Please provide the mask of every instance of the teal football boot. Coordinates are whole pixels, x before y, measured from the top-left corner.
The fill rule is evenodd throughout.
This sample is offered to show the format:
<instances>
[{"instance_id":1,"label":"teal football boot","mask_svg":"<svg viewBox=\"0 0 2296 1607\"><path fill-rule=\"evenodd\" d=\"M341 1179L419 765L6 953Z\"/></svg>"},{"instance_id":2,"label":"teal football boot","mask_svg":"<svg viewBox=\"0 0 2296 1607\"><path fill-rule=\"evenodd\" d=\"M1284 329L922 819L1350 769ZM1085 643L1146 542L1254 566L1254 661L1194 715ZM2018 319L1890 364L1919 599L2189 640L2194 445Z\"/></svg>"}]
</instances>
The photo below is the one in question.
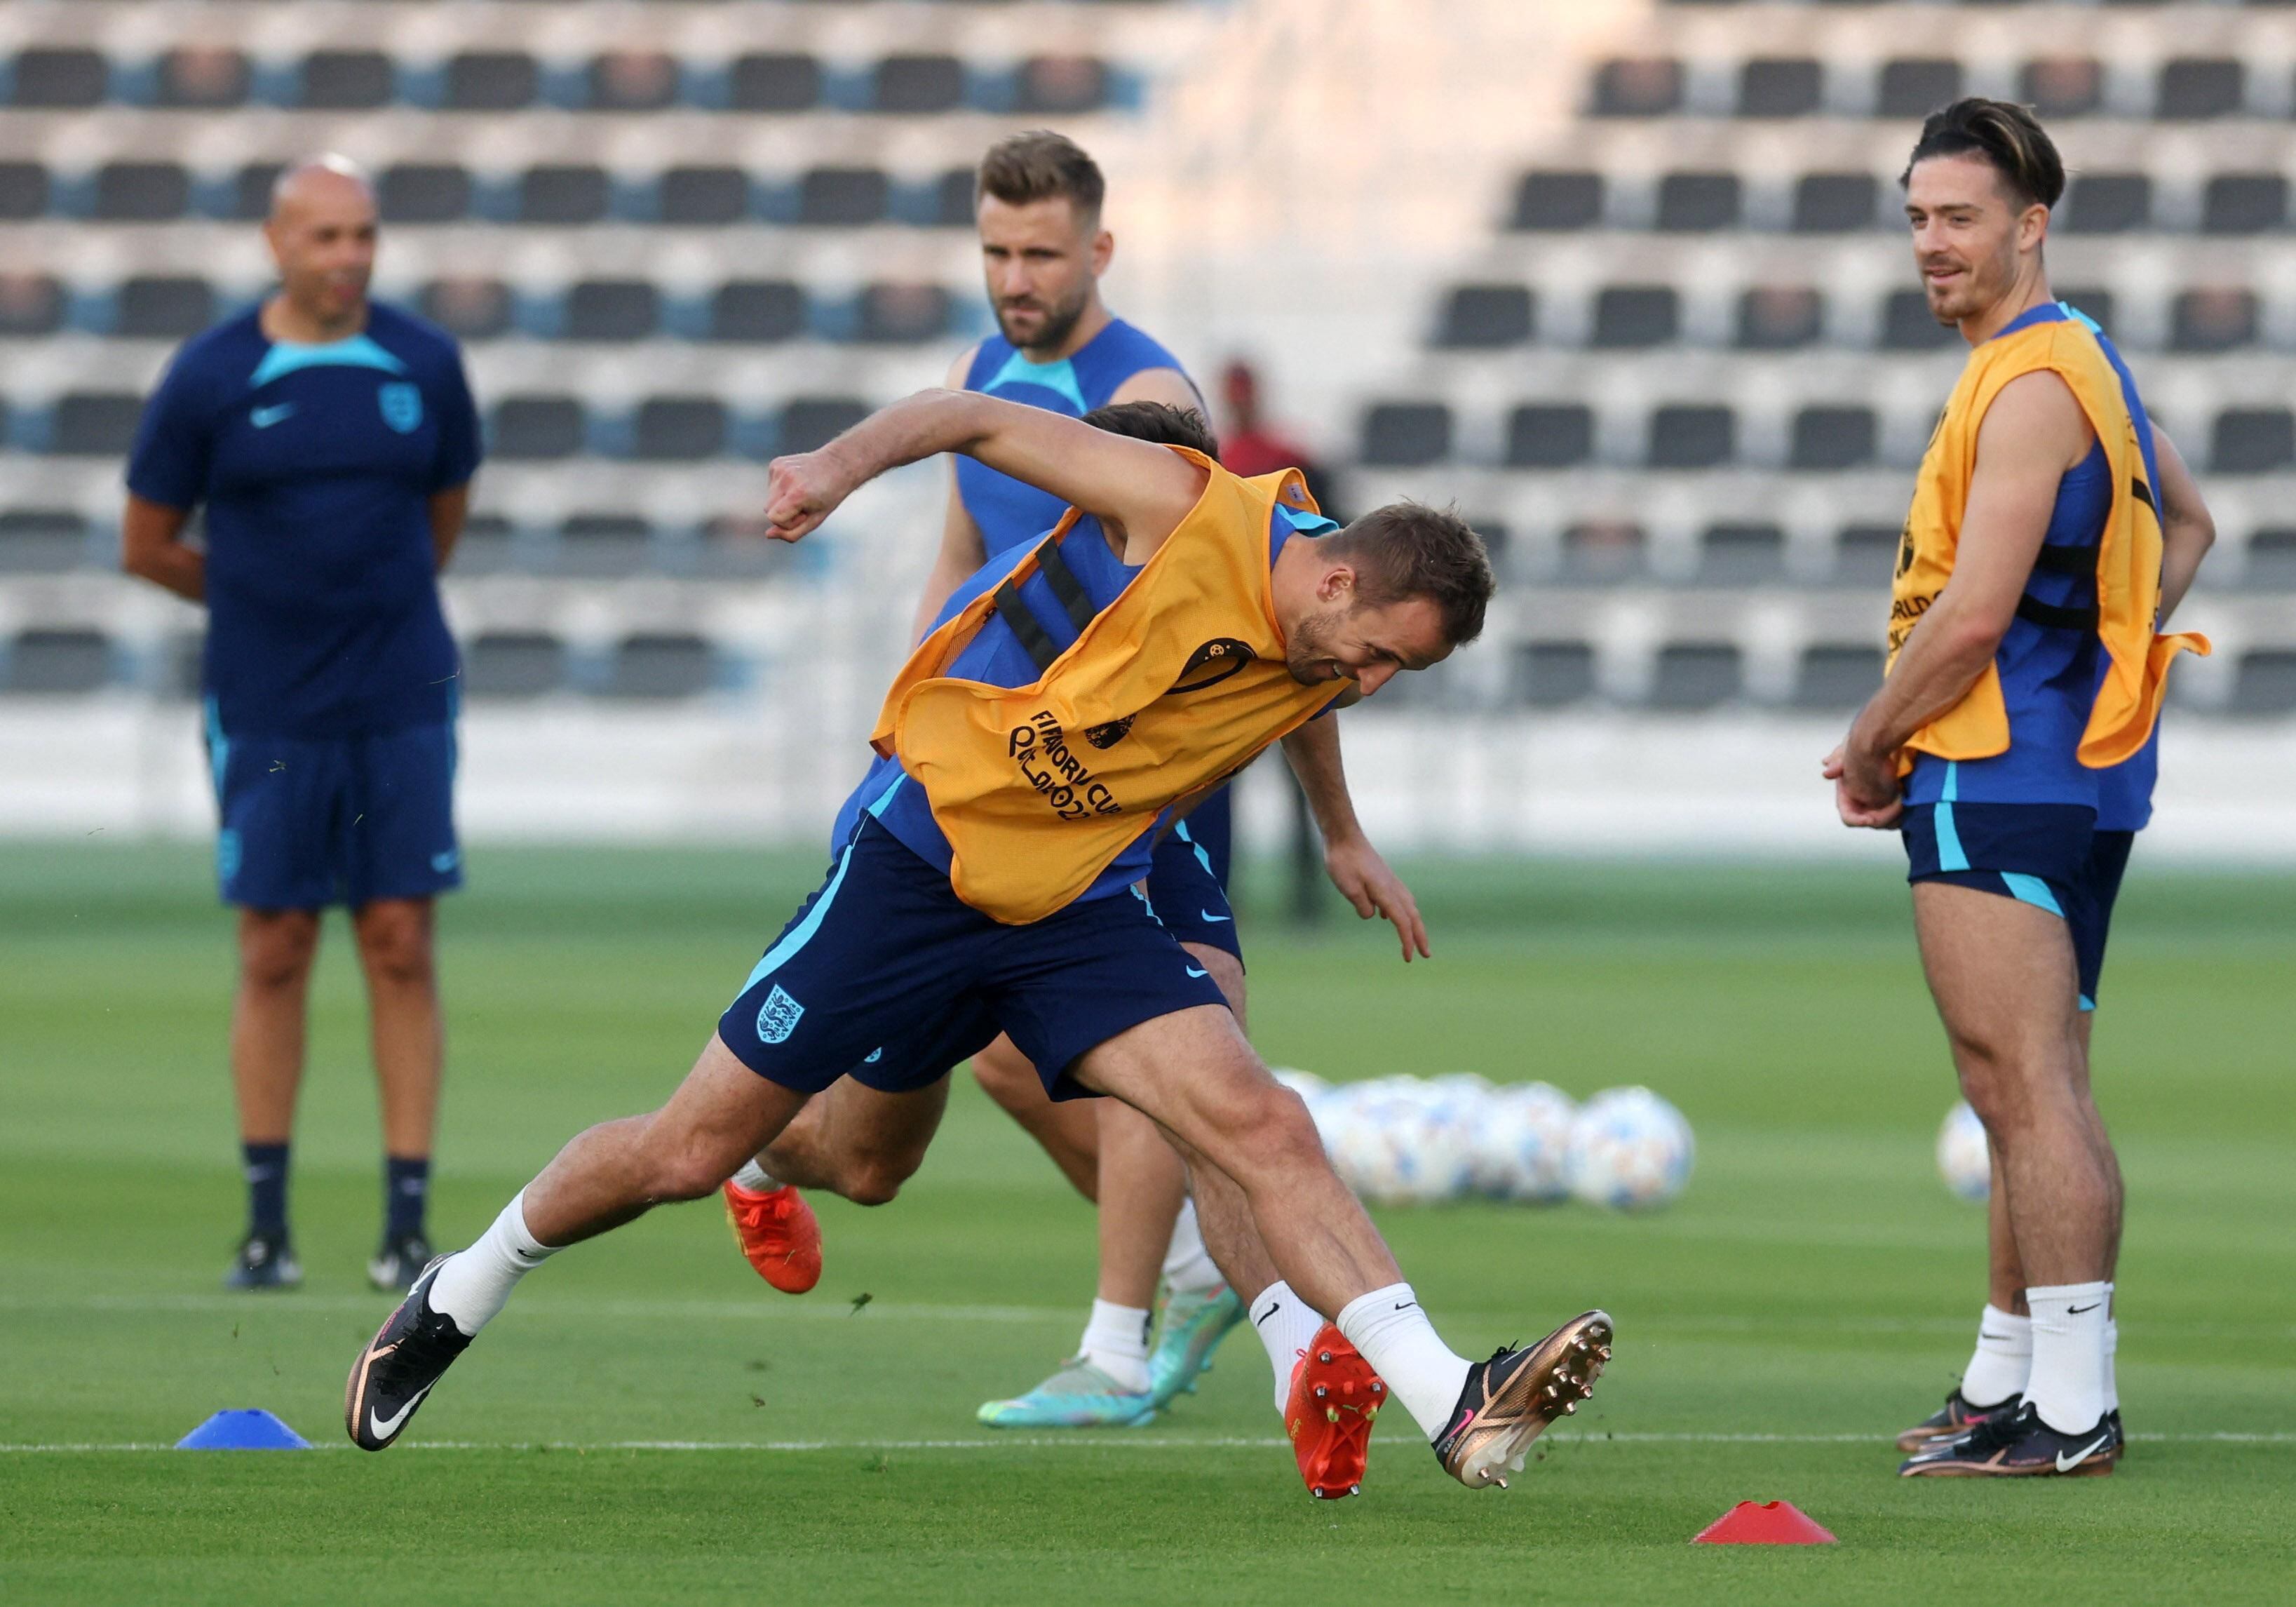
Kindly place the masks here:
<instances>
[{"instance_id":1,"label":"teal football boot","mask_svg":"<svg viewBox=\"0 0 2296 1607\"><path fill-rule=\"evenodd\" d=\"M1168 1405L1180 1392L1195 1393L1198 1375L1210 1369L1211 1355L1226 1333L1245 1317L1245 1305L1226 1283L1206 1292L1173 1292L1165 1305L1161 1332L1149 1361L1151 1404L1158 1409Z\"/></svg>"},{"instance_id":2,"label":"teal football boot","mask_svg":"<svg viewBox=\"0 0 2296 1607\"><path fill-rule=\"evenodd\" d=\"M985 1402L977 1411L978 1422L993 1428L1071 1428L1144 1426L1154 1420L1157 1406L1149 1394L1123 1391L1109 1375L1080 1356L1065 1361L1062 1369L1019 1398Z\"/></svg>"}]
</instances>

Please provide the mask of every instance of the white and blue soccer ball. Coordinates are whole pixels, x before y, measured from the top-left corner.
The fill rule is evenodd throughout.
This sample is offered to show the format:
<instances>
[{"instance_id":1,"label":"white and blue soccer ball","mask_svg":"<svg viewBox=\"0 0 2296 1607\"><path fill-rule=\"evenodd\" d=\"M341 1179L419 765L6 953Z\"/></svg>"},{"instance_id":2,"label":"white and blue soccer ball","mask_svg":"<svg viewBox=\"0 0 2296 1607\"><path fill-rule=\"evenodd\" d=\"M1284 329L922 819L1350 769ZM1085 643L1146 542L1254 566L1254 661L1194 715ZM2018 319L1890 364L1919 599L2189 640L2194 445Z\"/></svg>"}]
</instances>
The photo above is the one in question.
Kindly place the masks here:
<instances>
[{"instance_id":1,"label":"white and blue soccer ball","mask_svg":"<svg viewBox=\"0 0 2296 1607\"><path fill-rule=\"evenodd\" d=\"M1471 1142L1473 1188L1483 1196L1508 1201L1546 1203L1560 1201L1570 1193L1565 1165L1577 1108L1568 1095L1546 1082L1494 1087L1484 1096Z\"/></svg>"},{"instance_id":2,"label":"white and blue soccer ball","mask_svg":"<svg viewBox=\"0 0 2296 1607\"><path fill-rule=\"evenodd\" d=\"M1690 1127L1675 1106L1644 1086L1607 1089L1587 1101L1576 1113L1568 1146L1565 1169L1570 1193L1583 1201L1615 1209L1641 1210L1664 1205L1680 1193L1689 1178L1694 1160L1694 1141Z\"/></svg>"},{"instance_id":3,"label":"white and blue soccer ball","mask_svg":"<svg viewBox=\"0 0 2296 1607\"><path fill-rule=\"evenodd\" d=\"M1990 1171L1988 1136L1981 1122L1966 1101L1957 1101L1947 1114L1937 1137L1935 1154L1938 1168L1948 1187L1961 1199L1982 1203L1989 1198Z\"/></svg>"},{"instance_id":4,"label":"white and blue soccer ball","mask_svg":"<svg viewBox=\"0 0 2296 1607\"><path fill-rule=\"evenodd\" d=\"M1382 1204L1437 1203L1463 1193L1472 1176L1471 1119L1464 1117L1462 1102L1414 1078L1402 1077L1349 1085L1335 1089L1316 1106L1317 1121L1336 1172L1360 1197Z\"/></svg>"},{"instance_id":5,"label":"white and blue soccer ball","mask_svg":"<svg viewBox=\"0 0 2296 1607\"><path fill-rule=\"evenodd\" d=\"M1280 1067L1271 1069L1271 1073L1276 1081L1300 1096L1312 1111L1317 1103L1331 1092L1332 1085L1323 1078L1312 1073L1294 1068Z\"/></svg>"}]
</instances>

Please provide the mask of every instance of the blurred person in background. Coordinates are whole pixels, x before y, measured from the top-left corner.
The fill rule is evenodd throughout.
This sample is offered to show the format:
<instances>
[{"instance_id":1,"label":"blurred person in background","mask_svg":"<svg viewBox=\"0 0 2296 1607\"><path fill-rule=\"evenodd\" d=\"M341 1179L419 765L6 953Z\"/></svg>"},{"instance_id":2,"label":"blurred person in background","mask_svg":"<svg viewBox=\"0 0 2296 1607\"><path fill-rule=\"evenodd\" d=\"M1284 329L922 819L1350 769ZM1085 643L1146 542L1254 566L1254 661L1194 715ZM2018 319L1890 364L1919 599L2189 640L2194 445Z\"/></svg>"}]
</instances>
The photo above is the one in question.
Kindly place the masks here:
<instances>
[{"instance_id":1,"label":"blurred person in background","mask_svg":"<svg viewBox=\"0 0 2296 1607\"><path fill-rule=\"evenodd\" d=\"M1298 468L1319 506L1336 521L1345 523L1332 497L1329 472L1311 451L1263 419L1259 376L1255 366L1248 361L1232 358L1222 373L1221 392L1226 415L1221 435L1224 463L1234 471L1248 477L1287 468Z\"/></svg>"},{"instance_id":2,"label":"blurred person in background","mask_svg":"<svg viewBox=\"0 0 2296 1607\"><path fill-rule=\"evenodd\" d=\"M209 610L202 683L206 741L221 816L216 864L223 901L238 907L239 972L229 1043L250 1201L248 1228L225 1282L234 1289L288 1288L301 1281L286 1208L290 1144L306 1049L306 999L325 906L347 905L368 993L385 1156L383 1232L367 1275L378 1289L404 1291L430 1256L424 1218L444 1049L432 947L434 898L463 880L451 805L459 664L436 586L462 529L481 445L457 345L438 328L367 297L379 236L374 192L355 165L331 154L292 166L277 181L265 232L280 282L261 305L184 343L144 412L127 470L123 567ZM193 510L204 510L203 542L183 539Z\"/></svg>"}]
</instances>

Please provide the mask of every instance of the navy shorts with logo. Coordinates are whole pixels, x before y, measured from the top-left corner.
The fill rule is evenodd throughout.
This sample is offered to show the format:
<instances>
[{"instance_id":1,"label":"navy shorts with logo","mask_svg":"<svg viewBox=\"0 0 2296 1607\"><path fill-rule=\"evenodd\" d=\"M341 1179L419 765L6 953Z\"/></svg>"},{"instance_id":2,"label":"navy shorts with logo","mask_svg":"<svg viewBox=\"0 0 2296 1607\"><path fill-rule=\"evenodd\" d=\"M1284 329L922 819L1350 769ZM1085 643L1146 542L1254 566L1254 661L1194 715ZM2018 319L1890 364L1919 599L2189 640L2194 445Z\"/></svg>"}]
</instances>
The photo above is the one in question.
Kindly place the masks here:
<instances>
[{"instance_id":1,"label":"navy shorts with logo","mask_svg":"<svg viewBox=\"0 0 2296 1607\"><path fill-rule=\"evenodd\" d=\"M2094 1010L2113 908L2136 833L2095 830L2095 811L2079 805L1941 803L1907 807L1901 822L1911 882L1942 881L2010 897L2065 919L2075 953L2080 1009Z\"/></svg>"},{"instance_id":2,"label":"navy shorts with logo","mask_svg":"<svg viewBox=\"0 0 2296 1607\"><path fill-rule=\"evenodd\" d=\"M1145 889L1153 913L1179 941L1217 947L1242 961L1234 915L1226 890L1224 868L1196 828L1202 808L1177 825L1154 848ZM1222 806L1220 829L1225 837L1225 791L1214 796Z\"/></svg>"},{"instance_id":3,"label":"navy shorts with logo","mask_svg":"<svg viewBox=\"0 0 2296 1607\"><path fill-rule=\"evenodd\" d=\"M376 898L430 897L462 885L461 858L451 811L457 746L452 723L330 740L223 734L210 714L206 740L221 816L216 862L222 900L229 905L262 909L311 909L339 903L357 907Z\"/></svg>"},{"instance_id":4,"label":"navy shorts with logo","mask_svg":"<svg viewBox=\"0 0 2296 1607\"><path fill-rule=\"evenodd\" d=\"M1051 1098L1068 1099L1089 1094L1068 1071L1088 1050L1141 1022L1201 1004L1226 1006L1218 988L1135 890L1074 903L1037 922L1004 926L960 901L946 877L872 819L865 816L819 888L768 949L718 1023L720 1041L756 1073L789 1088L816 1093L847 1075L887 1093L927 1087L1004 1032L1037 1067Z\"/></svg>"}]
</instances>

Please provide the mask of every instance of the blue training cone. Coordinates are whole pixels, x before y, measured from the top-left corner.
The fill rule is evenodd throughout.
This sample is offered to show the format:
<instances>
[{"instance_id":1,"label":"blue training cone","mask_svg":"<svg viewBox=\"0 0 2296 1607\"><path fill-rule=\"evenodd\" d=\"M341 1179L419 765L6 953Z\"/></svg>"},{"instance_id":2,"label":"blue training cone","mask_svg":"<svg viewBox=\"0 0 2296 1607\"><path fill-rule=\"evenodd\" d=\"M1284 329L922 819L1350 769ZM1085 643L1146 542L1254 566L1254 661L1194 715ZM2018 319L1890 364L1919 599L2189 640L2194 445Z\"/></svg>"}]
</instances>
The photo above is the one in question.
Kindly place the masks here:
<instances>
[{"instance_id":1,"label":"blue training cone","mask_svg":"<svg viewBox=\"0 0 2296 1607\"><path fill-rule=\"evenodd\" d=\"M214 1414L177 1443L176 1448L220 1450L286 1450L312 1448L308 1442L275 1414L262 1409L226 1409Z\"/></svg>"}]
</instances>

